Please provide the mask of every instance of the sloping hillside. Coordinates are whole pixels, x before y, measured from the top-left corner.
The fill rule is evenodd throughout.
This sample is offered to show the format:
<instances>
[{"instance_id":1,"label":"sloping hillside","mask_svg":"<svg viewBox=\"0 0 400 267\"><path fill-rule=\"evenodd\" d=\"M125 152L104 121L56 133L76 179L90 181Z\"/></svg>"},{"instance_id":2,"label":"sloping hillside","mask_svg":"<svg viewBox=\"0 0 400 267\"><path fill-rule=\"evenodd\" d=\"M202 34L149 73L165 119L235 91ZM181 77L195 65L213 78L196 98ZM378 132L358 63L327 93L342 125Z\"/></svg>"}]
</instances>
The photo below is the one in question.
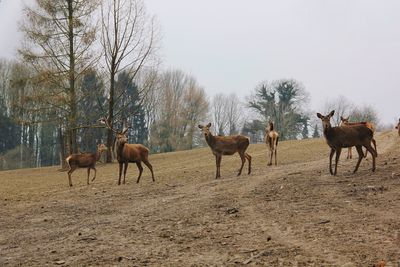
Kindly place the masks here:
<instances>
[{"instance_id":1,"label":"sloping hillside","mask_svg":"<svg viewBox=\"0 0 400 267\"><path fill-rule=\"evenodd\" d=\"M330 175L327 170L329 149L323 139L281 142L278 147L279 166L267 167L266 148L263 144L251 145L249 152L253 157L253 174L236 177L240 161L238 155L222 158L221 179L215 180L215 160L208 148L180 152L152 155L150 159L154 167L156 182L152 184L149 171L145 168L140 184L135 184L137 173L135 164L129 165L127 185L117 186L118 164L98 165L98 177L90 186L86 186L86 170L78 170L73 175L74 188L68 188L67 174L54 167L0 172L0 266L61 264L65 266L105 265L124 266L193 266L216 265L319 266L369 266L382 259L394 266L400 259L400 139L394 131L377 135L378 149L377 172L371 173L371 159L363 161L357 174L351 174L357 159L346 160L344 150L336 178Z\"/></svg>"}]
</instances>

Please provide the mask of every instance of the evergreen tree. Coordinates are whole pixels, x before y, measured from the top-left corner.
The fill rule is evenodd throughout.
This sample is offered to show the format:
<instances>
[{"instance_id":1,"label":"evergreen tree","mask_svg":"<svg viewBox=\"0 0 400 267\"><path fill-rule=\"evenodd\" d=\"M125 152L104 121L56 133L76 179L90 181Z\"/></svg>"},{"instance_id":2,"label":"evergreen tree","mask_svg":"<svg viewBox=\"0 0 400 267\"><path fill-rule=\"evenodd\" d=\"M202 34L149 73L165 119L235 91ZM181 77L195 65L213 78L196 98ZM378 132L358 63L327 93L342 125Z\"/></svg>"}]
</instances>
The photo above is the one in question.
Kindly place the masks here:
<instances>
[{"instance_id":1,"label":"evergreen tree","mask_svg":"<svg viewBox=\"0 0 400 267\"><path fill-rule=\"evenodd\" d=\"M318 127L316 123L315 125L313 134L313 138L319 138L320 136L318 129Z\"/></svg>"},{"instance_id":2,"label":"evergreen tree","mask_svg":"<svg viewBox=\"0 0 400 267\"><path fill-rule=\"evenodd\" d=\"M304 120L302 135L303 140L304 139L308 139L309 135L308 126L307 120Z\"/></svg>"},{"instance_id":3,"label":"evergreen tree","mask_svg":"<svg viewBox=\"0 0 400 267\"><path fill-rule=\"evenodd\" d=\"M117 95L121 95L119 103L122 108L123 112L122 116L125 123L126 121L126 126L131 128L128 134L129 142L134 143L147 144L148 132L145 116L145 112L143 104L139 94L139 89L137 85L127 71L123 71L118 75L118 79L116 83L116 89Z\"/></svg>"},{"instance_id":4,"label":"evergreen tree","mask_svg":"<svg viewBox=\"0 0 400 267\"><path fill-rule=\"evenodd\" d=\"M304 106L308 101L308 94L300 83L294 80L284 80L273 81L272 83L263 83L255 89L255 95L249 103L249 107L259 113L264 119L265 124L270 120L274 122L276 128L280 135L280 139L285 140L298 138L299 135L301 135L305 125L309 119L307 115L301 110L304 110Z\"/></svg>"},{"instance_id":5,"label":"evergreen tree","mask_svg":"<svg viewBox=\"0 0 400 267\"><path fill-rule=\"evenodd\" d=\"M83 77L82 81L80 83L80 92L78 106L79 121L78 119L79 126L80 125L86 126L79 130L79 135L81 136L80 143L81 151L96 151L96 146L100 141L105 142L103 134L105 130L101 128L91 128L90 125L96 124L96 122L99 118L100 114L104 114L103 107L105 104L106 100L104 96L104 85L99 76L95 70L88 70Z\"/></svg>"}]
</instances>

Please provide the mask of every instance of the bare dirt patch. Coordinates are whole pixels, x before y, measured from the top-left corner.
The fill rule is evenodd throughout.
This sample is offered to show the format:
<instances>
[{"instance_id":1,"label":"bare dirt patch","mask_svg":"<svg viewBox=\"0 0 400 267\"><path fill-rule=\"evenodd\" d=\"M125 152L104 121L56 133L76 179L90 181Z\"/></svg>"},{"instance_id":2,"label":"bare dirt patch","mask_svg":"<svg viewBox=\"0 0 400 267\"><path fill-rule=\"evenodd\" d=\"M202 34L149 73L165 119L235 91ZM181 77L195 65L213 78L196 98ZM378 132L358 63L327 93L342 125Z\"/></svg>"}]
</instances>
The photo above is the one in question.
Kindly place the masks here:
<instances>
[{"instance_id":1,"label":"bare dirt patch","mask_svg":"<svg viewBox=\"0 0 400 267\"><path fill-rule=\"evenodd\" d=\"M78 170L73 175L74 188L68 188L67 175L54 168L46 168L0 172L0 266L39 266L48 265L71 266L223 266L240 265L289 266L371 266L382 259L390 266L396 266L400 259L400 140L396 133L384 133L377 136L379 154L376 173L370 172L371 160L363 161L357 174L351 174L357 159L346 160L343 154L336 178L330 175L327 168L329 150L323 139L283 142L278 147L279 166L268 167L265 144L251 145L249 152L253 157L253 174L235 177L240 161L238 156L222 158L221 179L215 181L215 161L208 148L150 156L150 160L154 166L156 182L152 183L149 171L145 169L140 184L135 183L137 173L136 166L130 164L128 183L117 187L117 164L99 165L97 178L90 186L86 186L85 170Z\"/></svg>"}]
</instances>

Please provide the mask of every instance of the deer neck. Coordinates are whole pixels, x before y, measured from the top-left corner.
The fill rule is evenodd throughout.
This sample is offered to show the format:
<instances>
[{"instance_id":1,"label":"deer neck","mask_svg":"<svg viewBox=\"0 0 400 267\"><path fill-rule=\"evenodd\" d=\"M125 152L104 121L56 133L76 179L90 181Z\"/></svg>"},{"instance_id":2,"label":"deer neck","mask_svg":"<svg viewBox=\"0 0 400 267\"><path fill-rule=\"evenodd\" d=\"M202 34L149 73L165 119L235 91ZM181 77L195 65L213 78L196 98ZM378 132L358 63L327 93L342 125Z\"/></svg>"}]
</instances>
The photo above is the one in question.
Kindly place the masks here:
<instances>
[{"instance_id":1,"label":"deer neck","mask_svg":"<svg viewBox=\"0 0 400 267\"><path fill-rule=\"evenodd\" d=\"M213 136L210 132L206 137L205 135L205 139L208 145L212 148L215 146L215 136Z\"/></svg>"},{"instance_id":2,"label":"deer neck","mask_svg":"<svg viewBox=\"0 0 400 267\"><path fill-rule=\"evenodd\" d=\"M324 128L323 132L324 136L328 141L332 139L333 133L333 129L330 124L327 128Z\"/></svg>"},{"instance_id":3,"label":"deer neck","mask_svg":"<svg viewBox=\"0 0 400 267\"><path fill-rule=\"evenodd\" d=\"M121 157L124 146L126 143L124 142L117 142L117 157Z\"/></svg>"}]
</instances>

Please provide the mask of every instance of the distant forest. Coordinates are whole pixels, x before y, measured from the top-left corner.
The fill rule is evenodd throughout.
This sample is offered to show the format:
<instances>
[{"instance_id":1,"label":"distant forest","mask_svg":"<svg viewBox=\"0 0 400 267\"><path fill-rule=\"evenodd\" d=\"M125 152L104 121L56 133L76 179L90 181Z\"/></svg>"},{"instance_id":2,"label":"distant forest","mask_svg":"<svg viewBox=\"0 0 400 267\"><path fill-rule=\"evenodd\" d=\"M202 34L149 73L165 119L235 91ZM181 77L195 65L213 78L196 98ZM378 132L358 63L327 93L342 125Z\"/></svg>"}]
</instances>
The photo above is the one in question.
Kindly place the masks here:
<instances>
[{"instance_id":1,"label":"distant forest","mask_svg":"<svg viewBox=\"0 0 400 267\"><path fill-rule=\"evenodd\" d=\"M99 5L99 1L94 0L38 1L24 9L25 14L20 29L24 35L24 40L18 49L19 57L14 60L0 59L0 170L64 164L64 160L69 154L96 150L96 143L103 142L109 147L105 161L112 162L113 131L104 128L98 121L104 117L115 130L129 127L128 136L130 143L140 143L148 146L153 153L190 149L205 145L197 125L201 122L212 122L213 133L221 135L243 134L249 136L252 143L263 142L265 125L273 120L282 140L319 137L321 132L314 114L309 108L310 96L302 83L294 79L284 79L269 81L254 81L255 88L242 88L247 96L241 100L236 94L217 94L210 97L196 78L178 69L163 69L159 52L161 35L153 17L147 14L143 1L108 0ZM357 107L344 97L337 97L325 103L324 110L337 109L334 123L338 125L340 116L350 116L352 120L369 120L378 124L377 112L370 106Z\"/></svg>"}]
</instances>

